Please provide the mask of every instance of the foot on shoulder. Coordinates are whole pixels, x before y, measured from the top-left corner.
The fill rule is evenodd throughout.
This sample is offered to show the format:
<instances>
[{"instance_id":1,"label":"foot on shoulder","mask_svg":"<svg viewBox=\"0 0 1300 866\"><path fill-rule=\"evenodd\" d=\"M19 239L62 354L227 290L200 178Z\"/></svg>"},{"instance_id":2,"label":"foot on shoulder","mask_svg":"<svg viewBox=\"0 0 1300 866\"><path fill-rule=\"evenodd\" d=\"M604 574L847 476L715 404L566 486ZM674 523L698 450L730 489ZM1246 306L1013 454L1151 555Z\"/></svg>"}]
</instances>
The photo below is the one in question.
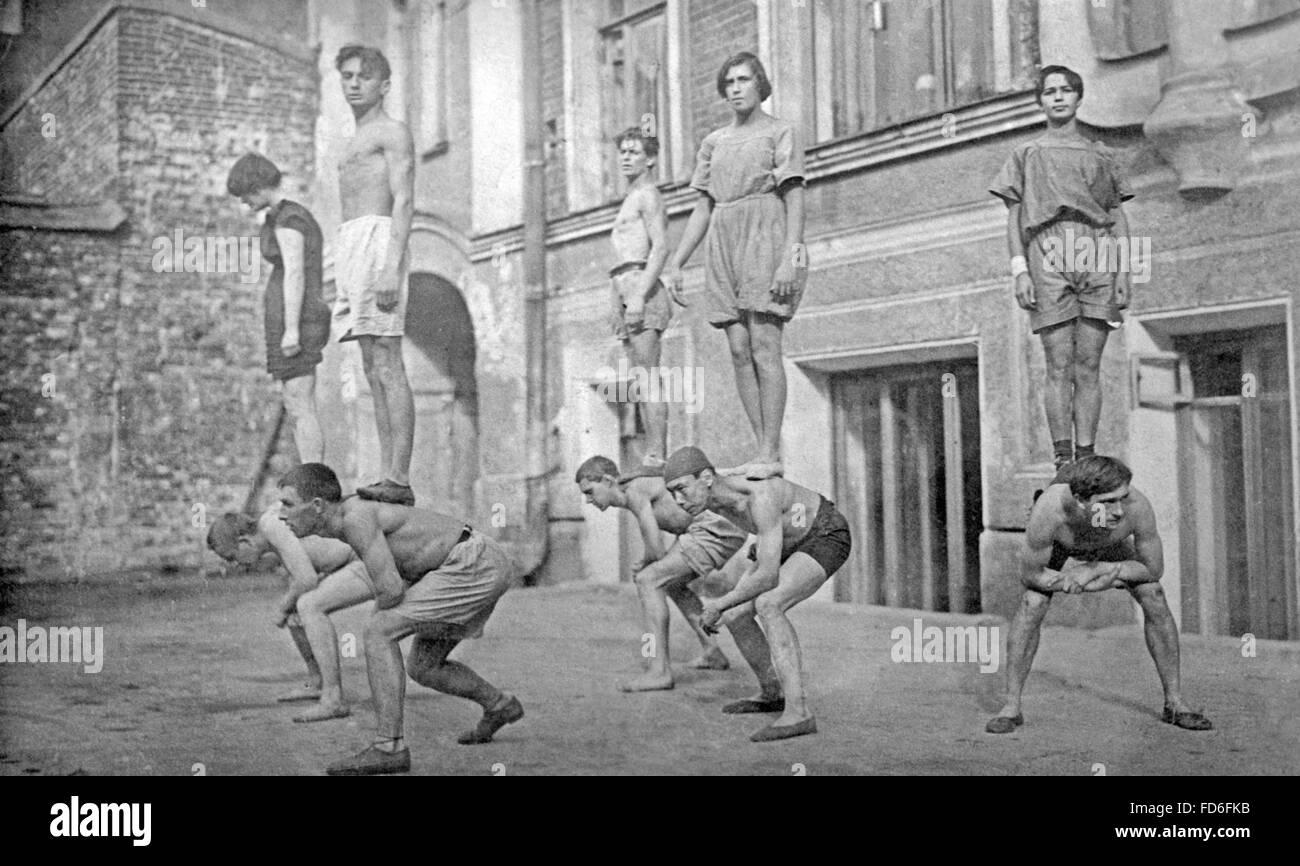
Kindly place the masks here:
<instances>
[{"instance_id":1,"label":"foot on shoulder","mask_svg":"<svg viewBox=\"0 0 1300 866\"><path fill-rule=\"evenodd\" d=\"M515 722L523 718L524 712L521 704L515 696L511 695L498 709L485 711L475 728L458 736L457 742L461 744L479 744L491 742L496 731L507 724Z\"/></svg>"},{"instance_id":2,"label":"foot on shoulder","mask_svg":"<svg viewBox=\"0 0 1300 866\"><path fill-rule=\"evenodd\" d=\"M415 498L411 487L385 478L378 483L357 488L357 494L363 499L413 507L415 502Z\"/></svg>"}]
</instances>

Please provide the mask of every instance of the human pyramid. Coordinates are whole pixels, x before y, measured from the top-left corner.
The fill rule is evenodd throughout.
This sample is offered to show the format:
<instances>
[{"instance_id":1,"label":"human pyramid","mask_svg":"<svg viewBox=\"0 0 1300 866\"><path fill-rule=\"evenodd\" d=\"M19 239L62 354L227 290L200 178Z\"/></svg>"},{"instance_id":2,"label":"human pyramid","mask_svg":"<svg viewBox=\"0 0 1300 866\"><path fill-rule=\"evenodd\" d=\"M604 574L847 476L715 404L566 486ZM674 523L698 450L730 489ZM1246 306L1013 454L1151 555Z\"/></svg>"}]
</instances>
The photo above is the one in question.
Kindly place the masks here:
<instances>
[{"instance_id":1,"label":"human pyramid","mask_svg":"<svg viewBox=\"0 0 1300 866\"><path fill-rule=\"evenodd\" d=\"M415 413L401 353L407 296L407 246L413 211L413 145L408 127L384 113L390 66L377 49L347 44L335 61L357 128L339 164L342 221L335 250L337 297L332 313L322 300L322 230L307 209L279 194L280 171L260 154L246 154L230 170L227 189L254 210L267 209L260 249L274 268L264 296L268 372L279 381L301 463L279 480L280 501L257 518L232 512L212 524L207 543L222 558L248 564L273 551L291 575L276 613L308 665L308 685L280 699L316 702L293 720L305 723L348 717L332 613L374 598L363 641L377 720L376 739L367 749L327 767L332 776L408 772L403 721L405 679L479 703L483 718L457 742L480 744L525 715L520 701L449 656L460 641L480 636L497 602L519 575L505 548L463 521L416 505L409 480ZM723 62L716 83L734 118L702 140L690 185L699 197L670 262L665 202L653 179L659 142L640 128L626 129L615 141L628 191L613 225L612 326L634 364L658 376L661 337L682 297L682 268L704 242L704 317L727 336L738 394L758 444L751 461L722 469L693 444L667 452L667 404L632 394L645 428L642 462L624 471L606 456L591 456L574 473L585 500L600 509L623 508L634 514L645 548L634 577L652 650L647 671L618 687L629 693L673 688L668 655L671 598L702 644L693 668L726 669L729 662L714 637L724 625L759 682L756 695L724 705L726 714L775 714L750 740L762 742L813 734L818 729L807 699L798 636L786 614L820 588L847 560L853 543L847 520L824 495L785 478L780 434L787 396L781 339L802 298L806 281L803 152L797 127L762 110L772 86L758 57L742 51ZM1186 706L1179 691L1177 630L1159 586L1163 554L1152 511L1122 462L1092 453L1102 397L1096 371L1107 336L1128 301L1126 274L1052 272L1039 253L1047 239L1066 229L1096 237L1128 229L1120 203L1129 196L1110 157L1079 135L1073 120L1084 86L1073 71L1049 65L1039 75L1039 100L1049 121L1046 135L1017 149L991 189L1008 205L1008 237L1016 295L1049 359L1046 406L1059 472L1031 510L1023 558L1024 598L1011 628L1008 701L985 729L1004 734L1024 723L1019 701L1051 594L1126 589L1138 600L1165 695L1164 721L1189 729L1208 730L1210 722ZM345 498L336 474L321 462L323 441L315 407L315 372L332 327L342 341L357 340L373 396L384 477ZM726 591L705 601L688 584L703 576ZM405 666L398 641L415 636Z\"/></svg>"}]
</instances>

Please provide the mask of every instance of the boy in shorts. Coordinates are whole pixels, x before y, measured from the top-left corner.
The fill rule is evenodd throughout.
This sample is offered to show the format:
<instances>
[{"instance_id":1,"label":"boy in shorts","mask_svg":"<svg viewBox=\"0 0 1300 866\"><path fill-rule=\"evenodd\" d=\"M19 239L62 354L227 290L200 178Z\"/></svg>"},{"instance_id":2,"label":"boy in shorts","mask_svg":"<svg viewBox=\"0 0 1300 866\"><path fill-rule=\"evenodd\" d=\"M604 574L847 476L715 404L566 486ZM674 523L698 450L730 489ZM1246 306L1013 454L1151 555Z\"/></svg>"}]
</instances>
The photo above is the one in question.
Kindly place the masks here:
<instances>
[{"instance_id":1,"label":"boy in shorts","mask_svg":"<svg viewBox=\"0 0 1300 866\"><path fill-rule=\"evenodd\" d=\"M659 149L657 139L634 127L621 132L614 142L618 148L620 169L628 184L628 191L614 223L611 240L619 263L610 270L612 310L611 322L614 333L624 344L632 364L655 376L660 375L661 335L668 327L672 314L669 291L660 279L668 254L666 245L667 217L663 198L652 177ZM634 398L638 404L646 434L642 466L629 475L658 474L662 469L666 455L667 423L667 404L660 401L649 402L647 395L637 394ZM674 287L672 300L682 302Z\"/></svg>"},{"instance_id":2,"label":"boy in shorts","mask_svg":"<svg viewBox=\"0 0 1300 866\"><path fill-rule=\"evenodd\" d=\"M661 477L644 476L620 482L618 465L601 455L586 459L574 476L586 501L603 511L610 507L626 509L636 517L644 547L643 560L632 567L648 634L652 639L649 671L619 688L625 692L671 689L675 685L669 662L669 597L673 600L700 641L703 653L687 666L699 669L726 670L730 665L714 637L700 626L702 602L687 584L720 568L743 546L747 535L728 521L707 510L695 518L682 511L668 493ZM678 537L666 550L660 533L666 532Z\"/></svg>"},{"instance_id":3,"label":"boy in shorts","mask_svg":"<svg viewBox=\"0 0 1300 866\"><path fill-rule=\"evenodd\" d=\"M1130 275L1119 263L1117 241L1128 245L1128 222L1121 203L1133 197L1111 155L1100 145L1081 136L1074 117L1084 94L1080 75L1063 66L1047 66L1039 75L1039 102L1047 117L1047 133L1017 147L989 189L1008 206L1008 240L1017 303L1030 313L1031 328L1042 340L1046 362L1045 408L1057 468L1093 453L1102 400L1099 375L1100 360L1110 331L1122 325L1121 311L1129 305ZM1090 248L1091 256L1075 256L1081 245Z\"/></svg>"},{"instance_id":4,"label":"boy in shorts","mask_svg":"<svg viewBox=\"0 0 1300 866\"><path fill-rule=\"evenodd\" d=\"M346 717L351 714L343 697L338 639L329 614L365 602L374 596L365 567L346 544L337 540L312 536L299 539L282 523L277 503L255 520L247 514L225 513L211 525L207 539L208 546L224 560L251 567L266 553L275 553L290 575L290 585L277 606L276 627L287 628L308 668L309 680L302 688L277 699L282 702L316 700L318 705L292 719L304 723Z\"/></svg>"}]
</instances>

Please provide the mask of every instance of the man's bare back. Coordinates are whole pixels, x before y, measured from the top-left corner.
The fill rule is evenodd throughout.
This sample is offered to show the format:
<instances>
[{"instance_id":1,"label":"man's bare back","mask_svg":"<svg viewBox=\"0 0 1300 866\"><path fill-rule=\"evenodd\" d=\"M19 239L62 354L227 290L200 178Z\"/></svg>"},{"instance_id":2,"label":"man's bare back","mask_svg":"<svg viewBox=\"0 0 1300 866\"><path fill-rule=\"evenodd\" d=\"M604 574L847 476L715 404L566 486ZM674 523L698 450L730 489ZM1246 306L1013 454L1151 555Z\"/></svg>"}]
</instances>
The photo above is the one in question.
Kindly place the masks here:
<instances>
[{"instance_id":1,"label":"man's bare back","mask_svg":"<svg viewBox=\"0 0 1300 866\"><path fill-rule=\"evenodd\" d=\"M341 503L343 537L370 566L377 542L382 538L399 575L410 584L443 565L450 551L459 541L466 525L463 521L432 511L351 497Z\"/></svg>"},{"instance_id":2,"label":"man's bare back","mask_svg":"<svg viewBox=\"0 0 1300 866\"><path fill-rule=\"evenodd\" d=\"M648 500L654 512L655 518L660 529L675 535L680 535L686 532L693 519L690 515L678 506L660 477L649 476L634 479L627 484L628 509L635 513L639 500Z\"/></svg>"},{"instance_id":3,"label":"man's bare back","mask_svg":"<svg viewBox=\"0 0 1300 866\"><path fill-rule=\"evenodd\" d=\"M821 496L816 492L781 478L751 480L738 476L728 476L726 480L731 489L743 494L743 499L735 507L717 506L713 510L747 532L758 535L764 526L771 526L772 514L779 514L782 527L783 550L788 550L807 535L821 503Z\"/></svg>"}]
</instances>

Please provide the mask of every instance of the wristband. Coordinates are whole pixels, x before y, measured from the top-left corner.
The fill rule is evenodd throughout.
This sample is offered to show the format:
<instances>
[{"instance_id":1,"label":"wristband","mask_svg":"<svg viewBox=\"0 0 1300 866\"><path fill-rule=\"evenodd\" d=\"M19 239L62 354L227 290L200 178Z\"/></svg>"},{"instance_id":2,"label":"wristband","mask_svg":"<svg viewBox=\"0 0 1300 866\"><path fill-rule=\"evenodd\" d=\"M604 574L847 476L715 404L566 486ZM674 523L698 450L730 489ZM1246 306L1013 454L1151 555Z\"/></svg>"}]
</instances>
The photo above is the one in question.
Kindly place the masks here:
<instances>
[{"instance_id":1,"label":"wristband","mask_svg":"<svg viewBox=\"0 0 1300 866\"><path fill-rule=\"evenodd\" d=\"M1027 262L1024 256L1016 256L1011 259L1011 270L1013 278L1028 272Z\"/></svg>"}]
</instances>

